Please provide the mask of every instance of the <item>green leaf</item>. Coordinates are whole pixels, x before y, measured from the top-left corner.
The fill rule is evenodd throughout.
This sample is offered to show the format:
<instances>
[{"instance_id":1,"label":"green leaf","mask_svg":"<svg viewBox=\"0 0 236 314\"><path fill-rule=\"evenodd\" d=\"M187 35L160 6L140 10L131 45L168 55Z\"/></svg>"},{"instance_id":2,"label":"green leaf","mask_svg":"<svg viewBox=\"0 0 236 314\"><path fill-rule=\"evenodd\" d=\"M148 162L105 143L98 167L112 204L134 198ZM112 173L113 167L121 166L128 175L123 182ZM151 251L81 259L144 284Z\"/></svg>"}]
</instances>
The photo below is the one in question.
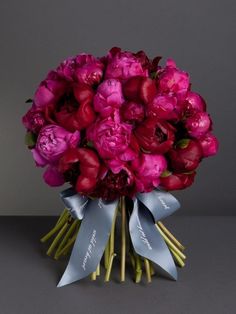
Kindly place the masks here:
<instances>
[{"instance_id":1,"label":"green leaf","mask_svg":"<svg viewBox=\"0 0 236 314\"><path fill-rule=\"evenodd\" d=\"M147 150L145 150L145 149L141 147L141 151L145 153L150 154L151 152Z\"/></svg>"},{"instance_id":2,"label":"green leaf","mask_svg":"<svg viewBox=\"0 0 236 314\"><path fill-rule=\"evenodd\" d=\"M187 147L189 145L190 139L183 139L179 141L178 141L176 145L178 147L182 148L183 149Z\"/></svg>"},{"instance_id":3,"label":"green leaf","mask_svg":"<svg viewBox=\"0 0 236 314\"><path fill-rule=\"evenodd\" d=\"M36 136L35 134L31 132L27 132L25 136L25 143L28 147L33 148L35 146L36 142Z\"/></svg>"},{"instance_id":4,"label":"green leaf","mask_svg":"<svg viewBox=\"0 0 236 314\"><path fill-rule=\"evenodd\" d=\"M170 176L172 173L168 170L164 170L166 171L162 172L161 176L162 178Z\"/></svg>"},{"instance_id":5,"label":"green leaf","mask_svg":"<svg viewBox=\"0 0 236 314\"><path fill-rule=\"evenodd\" d=\"M26 100L25 103L32 103L34 101L30 98Z\"/></svg>"},{"instance_id":6,"label":"green leaf","mask_svg":"<svg viewBox=\"0 0 236 314\"><path fill-rule=\"evenodd\" d=\"M151 72L150 75L151 80L152 79L156 79L157 75L157 72Z\"/></svg>"},{"instance_id":7,"label":"green leaf","mask_svg":"<svg viewBox=\"0 0 236 314\"><path fill-rule=\"evenodd\" d=\"M88 146L86 147L90 147L93 148L94 146L92 141L88 141L86 145Z\"/></svg>"}]
</instances>

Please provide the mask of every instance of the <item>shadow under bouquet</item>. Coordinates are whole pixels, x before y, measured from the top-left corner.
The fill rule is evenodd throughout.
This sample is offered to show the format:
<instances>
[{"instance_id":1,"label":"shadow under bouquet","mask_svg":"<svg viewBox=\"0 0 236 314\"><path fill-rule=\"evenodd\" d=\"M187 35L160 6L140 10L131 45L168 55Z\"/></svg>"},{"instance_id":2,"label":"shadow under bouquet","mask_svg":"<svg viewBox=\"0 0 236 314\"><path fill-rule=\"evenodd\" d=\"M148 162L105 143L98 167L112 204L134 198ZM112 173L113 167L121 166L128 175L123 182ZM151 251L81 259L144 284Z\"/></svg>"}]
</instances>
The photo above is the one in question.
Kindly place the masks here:
<instances>
[{"instance_id":1,"label":"shadow under bouquet","mask_svg":"<svg viewBox=\"0 0 236 314\"><path fill-rule=\"evenodd\" d=\"M66 59L41 82L35 93L34 98L27 101L31 103L31 107L22 120L26 130L26 142L38 167L47 167L42 178L50 186L60 186L67 182L71 186L60 193L65 208L52 230L41 239L42 243L51 240L47 254L58 259L70 253L69 262L58 286L63 286L90 275L93 281L100 275L101 267L106 281L110 280L114 258L120 263L120 281L125 280L127 266L133 267L135 283L141 282L144 270L148 283L155 273L177 280L176 265L183 267L186 259L183 246L164 225L162 220L176 211L180 206L178 200L168 191L185 189L193 183L197 168L203 158L216 154L218 147L218 141L212 133L212 121L206 110L206 103L200 95L192 91L188 73L177 68L173 60L168 59L165 66L159 66L161 56L150 60L143 51L133 53L113 47L105 57L97 58L89 54L82 54Z\"/></svg>"}]
</instances>

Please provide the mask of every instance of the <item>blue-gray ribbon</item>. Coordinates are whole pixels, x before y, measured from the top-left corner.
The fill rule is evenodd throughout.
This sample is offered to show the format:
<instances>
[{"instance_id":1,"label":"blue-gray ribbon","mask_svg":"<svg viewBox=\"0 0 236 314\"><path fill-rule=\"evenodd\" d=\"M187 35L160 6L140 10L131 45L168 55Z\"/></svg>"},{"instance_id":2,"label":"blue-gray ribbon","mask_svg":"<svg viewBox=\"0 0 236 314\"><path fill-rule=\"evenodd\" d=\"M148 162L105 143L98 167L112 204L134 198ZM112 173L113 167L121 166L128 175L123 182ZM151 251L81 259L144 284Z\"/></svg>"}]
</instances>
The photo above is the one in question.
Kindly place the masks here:
<instances>
[{"instance_id":1,"label":"blue-gray ribbon","mask_svg":"<svg viewBox=\"0 0 236 314\"><path fill-rule=\"evenodd\" d=\"M95 271L101 259L110 234L112 223L116 208L118 204L118 200L111 202L106 202L101 199L97 199L93 200L90 200L86 203L82 223L71 254L69 262L63 275L57 287L61 287L81 279L87 276L91 273ZM72 202L68 208L72 208L76 203L80 205L84 202L75 202L75 194L71 193ZM70 197L67 197L67 202L70 202ZM74 213L78 210L74 209Z\"/></svg>"},{"instance_id":2,"label":"blue-gray ribbon","mask_svg":"<svg viewBox=\"0 0 236 314\"><path fill-rule=\"evenodd\" d=\"M78 194L74 189L71 188L64 191L60 194L65 205L75 219L83 219L66 269L57 287L61 287L81 279L95 271L102 257L110 234L112 223L118 203L118 200L107 202L101 199L92 200ZM154 223L170 215L177 210L180 206L179 202L170 193L156 190L149 193L139 193L133 201L133 210L130 218L129 225L130 234L133 246L136 253L151 260L157 265L159 272L168 277L175 280L177 279L177 271L171 254L161 235Z\"/></svg>"},{"instance_id":3,"label":"blue-gray ribbon","mask_svg":"<svg viewBox=\"0 0 236 314\"><path fill-rule=\"evenodd\" d=\"M161 220L175 212L180 206L180 204L174 196L167 192L159 191L153 191L149 193L140 193L134 200L133 210L130 218L129 225L130 234L133 246L136 253L152 261L157 265L159 273L172 279L177 281L177 270L171 254L164 240L155 225L157 221Z\"/></svg>"}]
</instances>

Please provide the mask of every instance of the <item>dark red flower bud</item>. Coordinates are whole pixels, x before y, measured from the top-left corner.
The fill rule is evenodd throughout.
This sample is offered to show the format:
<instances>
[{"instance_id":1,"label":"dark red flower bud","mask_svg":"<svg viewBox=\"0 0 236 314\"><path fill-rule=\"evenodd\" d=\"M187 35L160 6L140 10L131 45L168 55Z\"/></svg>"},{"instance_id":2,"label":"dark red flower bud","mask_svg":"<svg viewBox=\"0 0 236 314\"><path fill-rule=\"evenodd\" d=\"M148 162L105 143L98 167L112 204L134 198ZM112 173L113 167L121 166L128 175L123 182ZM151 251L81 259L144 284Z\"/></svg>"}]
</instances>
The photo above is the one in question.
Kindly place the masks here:
<instances>
[{"instance_id":1,"label":"dark red flower bud","mask_svg":"<svg viewBox=\"0 0 236 314\"><path fill-rule=\"evenodd\" d=\"M91 103L93 99L94 94L93 90L90 85L85 84L81 83L79 84L74 84L74 86L73 90L75 98L78 102L79 103Z\"/></svg>"},{"instance_id":2,"label":"dark red flower bud","mask_svg":"<svg viewBox=\"0 0 236 314\"><path fill-rule=\"evenodd\" d=\"M184 189L190 186L194 182L194 178L196 174L196 172L195 171L190 173L172 173L167 171L168 173L161 177L160 180L160 186L164 188L164 189L168 191L175 190L179 190Z\"/></svg>"},{"instance_id":3,"label":"dark red flower bud","mask_svg":"<svg viewBox=\"0 0 236 314\"><path fill-rule=\"evenodd\" d=\"M128 101L124 103L123 104L121 108L121 115L124 121L137 122L141 122L144 118L145 113L144 112L144 108L142 104L136 103L132 101Z\"/></svg>"},{"instance_id":4,"label":"dark red flower bud","mask_svg":"<svg viewBox=\"0 0 236 314\"><path fill-rule=\"evenodd\" d=\"M98 175L100 170L100 163L98 158L96 154L93 150L86 148L74 148L66 151L62 157L59 162L59 166L58 168L60 172L64 174L65 179L75 186L76 190L81 193L87 193L92 191L96 184Z\"/></svg>"},{"instance_id":5,"label":"dark red flower bud","mask_svg":"<svg viewBox=\"0 0 236 314\"><path fill-rule=\"evenodd\" d=\"M199 143L195 140L184 139L182 140L181 140L177 143L175 148L171 149L168 154L169 160L170 158L170 163L171 167L176 171L174 172L186 172L195 170L198 166L202 158L203 152L202 154L202 149Z\"/></svg>"},{"instance_id":6,"label":"dark red flower bud","mask_svg":"<svg viewBox=\"0 0 236 314\"><path fill-rule=\"evenodd\" d=\"M165 121L160 121L152 119L146 119L142 124L137 127L134 131L135 136L141 148L145 151L163 154L170 150L174 142L175 137L174 133L175 129L172 125Z\"/></svg>"},{"instance_id":7,"label":"dark red flower bud","mask_svg":"<svg viewBox=\"0 0 236 314\"><path fill-rule=\"evenodd\" d=\"M129 100L137 102L142 102L146 104L153 100L157 92L155 81L149 78L144 77L140 76L134 76L136 77L132 77L125 82L123 86L123 92L125 97Z\"/></svg>"}]
</instances>

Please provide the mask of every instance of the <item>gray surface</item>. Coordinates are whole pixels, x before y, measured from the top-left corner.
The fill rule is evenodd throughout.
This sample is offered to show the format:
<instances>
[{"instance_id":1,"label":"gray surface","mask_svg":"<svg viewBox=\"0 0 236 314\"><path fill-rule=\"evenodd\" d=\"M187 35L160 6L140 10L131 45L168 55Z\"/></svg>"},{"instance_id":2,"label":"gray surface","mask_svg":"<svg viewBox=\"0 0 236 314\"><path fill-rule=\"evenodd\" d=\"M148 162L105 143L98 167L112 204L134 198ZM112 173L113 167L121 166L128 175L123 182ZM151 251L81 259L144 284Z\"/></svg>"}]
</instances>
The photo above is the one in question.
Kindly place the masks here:
<instances>
[{"instance_id":1,"label":"gray surface","mask_svg":"<svg viewBox=\"0 0 236 314\"><path fill-rule=\"evenodd\" d=\"M114 270L112 282L106 284L101 280L94 282L87 279L63 288L55 288L65 266L65 262L56 262L45 256L45 249L38 241L39 237L50 229L56 218L36 218L24 217L0 218L0 314L67 314L74 313L93 314L120 313L127 314L131 313L140 314L146 313L151 314L197 314L201 313L208 314L234 314L236 303L235 297L236 275L235 269L236 261L236 231L235 227L236 217L175 217L168 218L166 223L171 229L187 246L188 263L185 268L179 270L179 280L175 282L155 277L152 284L147 285L144 280L142 284L137 285L132 282L131 273L127 277L127 281L123 284L119 283L118 269Z\"/></svg>"},{"instance_id":2,"label":"gray surface","mask_svg":"<svg viewBox=\"0 0 236 314\"><path fill-rule=\"evenodd\" d=\"M235 130L236 96L235 80L236 30L236 2L232 0L185 0L177 2L173 0L158 1L154 0L145 1L141 0L112 0L86 1L70 0L32 1L0 0L0 36L1 40L0 59L0 142L1 146L0 163L1 182L0 199L0 214L9 215L13 214L48 215L59 213L61 207L55 190L51 189L44 184L39 169L35 169L31 155L25 148L23 144L24 131L19 120L29 105L24 104L24 100L31 97L37 85L45 76L48 70L54 67L64 58L84 51L103 56L112 45L118 45L125 49L136 50L145 49L150 56L161 55L174 58L180 67L190 72L194 90L201 92L207 101L209 110L215 123L215 133L219 138L221 145L220 154L216 157L203 162L194 186L189 191L177 193L183 205L182 214L236 214L232 205L236 200L235 186L236 154Z\"/></svg>"}]
</instances>

